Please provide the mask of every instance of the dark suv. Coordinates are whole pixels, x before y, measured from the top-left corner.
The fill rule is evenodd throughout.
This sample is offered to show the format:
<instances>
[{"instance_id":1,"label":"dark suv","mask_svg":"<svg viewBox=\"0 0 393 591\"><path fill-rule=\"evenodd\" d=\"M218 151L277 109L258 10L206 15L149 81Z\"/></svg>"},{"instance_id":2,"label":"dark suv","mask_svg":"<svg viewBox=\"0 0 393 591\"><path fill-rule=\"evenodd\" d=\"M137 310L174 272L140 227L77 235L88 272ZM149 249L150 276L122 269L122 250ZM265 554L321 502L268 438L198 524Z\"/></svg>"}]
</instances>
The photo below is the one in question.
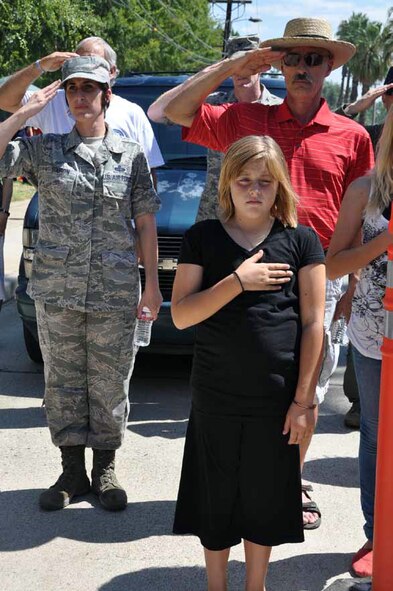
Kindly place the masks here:
<instances>
[{"instance_id":1,"label":"dark suv","mask_svg":"<svg viewBox=\"0 0 393 591\"><path fill-rule=\"evenodd\" d=\"M157 215L157 221L159 252L159 264L158 268L160 287L164 301L158 319L153 326L151 345L147 349L152 352L159 351L167 353L188 353L192 351L194 332L192 328L182 331L177 330L172 323L170 312L171 293L182 237L186 229L194 223L206 176L206 149L182 141L180 128L176 125L162 125L153 123L153 128L166 164L157 170L158 184L158 192L163 205ZM38 237L38 196L36 192L29 205L24 219L23 242L23 253L20 265L18 285L16 292L18 310L23 322L25 344L29 355L35 361L42 361L38 340L34 302L26 293L27 282L31 275L34 247ZM187 76L169 76L136 75L118 79L113 89L114 93L140 105L146 112L151 103L164 92L173 88L185 80ZM262 75L262 82L274 94L281 97L285 96L285 84L282 76ZM232 85L231 80L226 80L220 88L228 90ZM144 281L144 271L140 269L142 285Z\"/></svg>"}]
</instances>

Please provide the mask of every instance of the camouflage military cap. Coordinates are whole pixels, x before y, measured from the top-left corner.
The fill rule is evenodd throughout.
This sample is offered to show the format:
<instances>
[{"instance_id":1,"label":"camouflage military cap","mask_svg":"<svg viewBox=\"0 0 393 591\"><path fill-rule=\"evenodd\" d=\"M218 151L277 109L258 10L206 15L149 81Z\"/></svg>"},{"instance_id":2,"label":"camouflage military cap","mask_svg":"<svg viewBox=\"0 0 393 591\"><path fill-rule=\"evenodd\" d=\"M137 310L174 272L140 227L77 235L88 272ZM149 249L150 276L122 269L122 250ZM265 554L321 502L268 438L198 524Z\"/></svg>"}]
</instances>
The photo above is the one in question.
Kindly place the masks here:
<instances>
[{"instance_id":1,"label":"camouflage military cap","mask_svg":"<svg viewBox=\"0 0 393 591\"><path fill-rule=\"evenodd\" d=\"M259 37L255 35L250 35L248 36L242 36L230 37L227 42L226 47L226 54L228 58L235 53L239 51L246 51L258 48L260 41Z\"/></svg>"},{"instance_id":2,"label":"camouflage military cap","mask_svg":"<svg viewBox=\"0 0 393 591\"><path fill-rule=\"evenodd\" d=\"M76 78L82 78L96 81L101 83L110 84L110 67L108 62L104 59L98 56L79 56L65 61L62 67L62 84L71 79Z\"/></svg>"}]
</instances>

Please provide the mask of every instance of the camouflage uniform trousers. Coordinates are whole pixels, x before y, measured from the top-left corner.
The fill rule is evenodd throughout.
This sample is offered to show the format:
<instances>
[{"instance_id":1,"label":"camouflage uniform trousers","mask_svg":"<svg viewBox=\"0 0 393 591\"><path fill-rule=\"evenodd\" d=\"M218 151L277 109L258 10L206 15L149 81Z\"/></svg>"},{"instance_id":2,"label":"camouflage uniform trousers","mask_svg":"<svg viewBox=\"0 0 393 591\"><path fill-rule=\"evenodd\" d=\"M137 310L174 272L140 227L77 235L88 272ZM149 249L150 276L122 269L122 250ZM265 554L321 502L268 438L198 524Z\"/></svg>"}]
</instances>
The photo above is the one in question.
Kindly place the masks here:
<instances>
[{"instance_id":1,"label":"camouflage uniform trousers","mask_svg":"<svg viewBox=\"0 0 393 591\"><path fill-rule=\"evenodd\" d=\"M136 315L135 310L103 312L80 312L36 301L36 307L39 339L44 361L45 387L45 405L48 423L53 443L57 446L85 445L99 449L119 449L123 439L129 410L128 390L136 352L133 345L133 339Z\"/></svg>"}]
</instances>

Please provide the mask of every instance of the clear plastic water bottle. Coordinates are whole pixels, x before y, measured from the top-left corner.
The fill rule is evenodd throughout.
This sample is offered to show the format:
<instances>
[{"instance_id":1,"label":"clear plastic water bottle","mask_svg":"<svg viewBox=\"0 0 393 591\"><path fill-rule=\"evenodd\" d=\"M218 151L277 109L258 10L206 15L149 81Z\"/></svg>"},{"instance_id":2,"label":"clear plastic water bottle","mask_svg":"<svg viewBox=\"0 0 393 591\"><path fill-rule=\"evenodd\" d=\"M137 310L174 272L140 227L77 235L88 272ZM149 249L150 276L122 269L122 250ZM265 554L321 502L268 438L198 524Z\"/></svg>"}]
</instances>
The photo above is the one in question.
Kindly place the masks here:
<instances>
[{"instance_id":1,"label":"clear plastic water bottle","mask_svg":"<svg viewBox=\"0 0 393 591\"><path fill-rule=\"evenodd\" d=\"M142 309L142 317L137 319L136 323L134 339L134 344L138 346L148 346L150 342L151 336L151 332L153 321L150 309L145 306Z\"/></svg>"},{"instance_id":2,"label":"clear plastic water bottle","mask_svg":"<svg viewBox=\"0 0 393 591\"><path fill-rule=\"evenodd\" d=\"M342 315L339 319L332 323L331 330L331 339L333 344L346 345L348 344L347 327L346 319Z\"/></svg>"}]
</instances>

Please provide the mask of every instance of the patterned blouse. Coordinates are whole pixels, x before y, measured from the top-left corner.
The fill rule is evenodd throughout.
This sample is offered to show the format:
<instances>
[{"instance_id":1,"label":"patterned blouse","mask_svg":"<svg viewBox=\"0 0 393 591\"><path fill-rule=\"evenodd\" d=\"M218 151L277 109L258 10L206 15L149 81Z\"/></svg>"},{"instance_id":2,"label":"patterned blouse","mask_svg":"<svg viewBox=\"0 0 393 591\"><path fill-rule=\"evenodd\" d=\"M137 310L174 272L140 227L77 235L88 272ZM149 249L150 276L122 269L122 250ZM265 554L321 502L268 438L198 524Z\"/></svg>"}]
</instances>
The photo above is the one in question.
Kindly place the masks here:
<instances>
[{"instance_id":1,"label":"patterned blouse","mask_svg":"<svg viewBox=\"0 0 393 591\"><path fill-rule=\"evenodd\" d=\"M384 334L384 320L385 316L383 302L386 285L387 261L387 253L383 253L363 268L353 297L351 318L348 328L348 337L357 350L364 356L379 360L383 357L380 350ZM362 244L367 243L387 229L389 222L381 213L373 216L366 214L362 229Z\"/></svg>"}]
</instances>

